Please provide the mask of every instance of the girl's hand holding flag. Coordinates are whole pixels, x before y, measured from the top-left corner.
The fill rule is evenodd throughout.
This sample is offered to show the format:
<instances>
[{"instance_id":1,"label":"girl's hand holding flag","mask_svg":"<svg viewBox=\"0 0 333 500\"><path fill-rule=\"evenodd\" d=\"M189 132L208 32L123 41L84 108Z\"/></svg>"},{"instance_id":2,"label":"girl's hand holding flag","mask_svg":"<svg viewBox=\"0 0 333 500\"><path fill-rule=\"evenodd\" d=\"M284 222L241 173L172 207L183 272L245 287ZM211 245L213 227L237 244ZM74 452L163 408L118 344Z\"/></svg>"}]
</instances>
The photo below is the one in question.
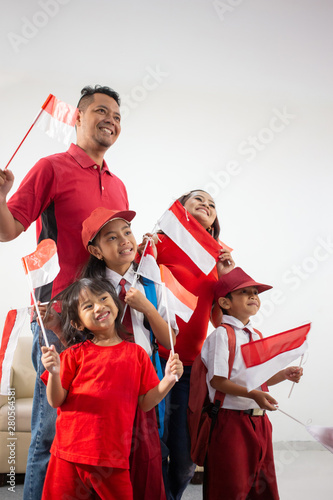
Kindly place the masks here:
<instances>
[{"instance_id":1,"label":"girl's hand holding flag","mask_svg":"<svg viewBox=\"0 0 333 500\"><path fill-rule=\"evenodd\" d=\"M54 345L51 345L51 347L41 346L42 354L41 360L44 367L47 371L54 375L55 374L59 374L60 372L60 357L56 350L55 349Z\"/></svg>"},{"instance_id":2,"label":"girl's hand holding flag","mask_svg":"<svg viewBox=\"0 0 333 500\"><path fill-rule=\"evenodd\" d=\"M183 365L179 358L179 356L177 353L173 354L170 352L169 358L166 365L165 372L165 378L170 379L170 382L178 381L180 379L183 374L184 368L183 370Z\"/></svg>"},{"instance_id":3,"label":"girl's hand holding flag","mask_svg":"<svg viewBox=\"0 0 333 500\"><path fill-rule=\"evenodd\" d=\"M148 411L153 408L163 399L183 374L183 365L179 358L179 354L170 352L170 354L166 366L165 371L165 375L159 384L145 394L146 395L139 396L138 403L139 407L144 411Z\"/></svg>"}]
</instances>

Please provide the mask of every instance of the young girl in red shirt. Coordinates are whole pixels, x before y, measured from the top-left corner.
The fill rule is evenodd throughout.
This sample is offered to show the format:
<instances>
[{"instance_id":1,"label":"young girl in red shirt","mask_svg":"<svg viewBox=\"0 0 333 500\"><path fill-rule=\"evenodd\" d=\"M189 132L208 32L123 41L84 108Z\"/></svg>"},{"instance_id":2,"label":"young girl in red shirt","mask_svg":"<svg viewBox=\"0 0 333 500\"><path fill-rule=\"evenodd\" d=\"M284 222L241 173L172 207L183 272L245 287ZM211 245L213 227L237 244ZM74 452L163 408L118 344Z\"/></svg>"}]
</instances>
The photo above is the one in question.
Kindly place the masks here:
<instances>
[{"instance_id":1,"label":"young girl in red shirt","mask_svg":"<svg viewBox=\"0 0 333 500\"><path fill-rule=\"evenodd\" d=\"M160 382L146 352L138 345L123 341L120 336L122 308L114 289L107 279L80 279L54 299L62 302L61 325L64 341L69 347L59 356L53 347L43 347L42 363L47 371L41 376L47 384L47 396L49 404L58 409L55 438L51 450L51 455L43 491L43 500L85 498L98 498L102 500L132 500L133 495L129 472L129 458L134 417L138 405L143 411L148 411L161 401L173 386L177 377L181 377L183 370L178 355L170 356L164 378Z\"/></svg>"}]
</instances>

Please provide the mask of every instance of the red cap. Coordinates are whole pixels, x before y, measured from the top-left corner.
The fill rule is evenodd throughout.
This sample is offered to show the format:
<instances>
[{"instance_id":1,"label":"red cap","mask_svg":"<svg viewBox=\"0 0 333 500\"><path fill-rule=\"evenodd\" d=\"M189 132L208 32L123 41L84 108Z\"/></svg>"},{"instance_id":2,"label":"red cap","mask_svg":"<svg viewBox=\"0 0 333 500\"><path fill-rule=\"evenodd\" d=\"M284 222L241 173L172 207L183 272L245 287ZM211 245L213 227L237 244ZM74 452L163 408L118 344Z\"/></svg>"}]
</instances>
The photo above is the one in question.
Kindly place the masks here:
<instances>
[{"instance_id":1,"label":"red cap","mask_svg":"<svg viewBox=\"0 0 333 500\"><path fill-rule=\"evenodd\" d=\"M89 217L85 219L82 225L82 238L83 244L86 249L102 228L105 225L112 220L118 219L122 219L129 223L135 216L137 212L131 211L125 211L111 210L103 207L99 207L92 211Z\"/></svg>"},{"instance_id":2,"label":"red cap","mask_svg":"<svg viewBox=\"0 0 333 500\"><path fill-rule=\"evenodd\" d=\"M236 267L231 271L227 274L221 276L217 282L215 286L215 298L216 302L220 297L225 297L228 293L244 288L253 286L257 288L259 293L263 292L272 288L272 286L259 283L256 282L239 267Z\"/></svg>"}]
</instances>

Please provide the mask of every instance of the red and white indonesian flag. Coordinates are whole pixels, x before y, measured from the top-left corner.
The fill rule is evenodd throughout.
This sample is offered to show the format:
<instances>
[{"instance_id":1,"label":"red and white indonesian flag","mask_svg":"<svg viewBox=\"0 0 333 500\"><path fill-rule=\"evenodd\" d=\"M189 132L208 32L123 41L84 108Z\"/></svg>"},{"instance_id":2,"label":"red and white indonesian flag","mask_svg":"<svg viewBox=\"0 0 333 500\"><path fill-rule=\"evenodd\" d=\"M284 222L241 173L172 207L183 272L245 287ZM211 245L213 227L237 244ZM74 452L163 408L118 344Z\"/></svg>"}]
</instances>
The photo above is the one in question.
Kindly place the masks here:
<instances>
[{"instance_id":1,"label":"red and white indonesian flag","mask_svg":"<svg viewBox=\"0 0 333 500\"><path fill-rule=\"evenodd\" d=\"M37 288L47 284L53 281L59 272L60 270L58 259L56 243L50 239L45 239L39 243L35 252L22 258L25 273L30 277L32 288Z\"/></svg>"},{"instance_id":2,"label":"red and white indonesian flag","mask_svg":"<svg viewBox=\"0 0 333 500\"><path fill-rule=\"evenodd\" d=\"M306 338L312 324L306 324L306 325L283 332L266 338L247 343L241 346L241 352L246 368L247 389L250 391L256 388L268 380L278 372L286 367L293 361L303 354L308 348Z\"/></svg>"},{"instance_id":3,"label":"red and white indonesian flag","mask_svg":"<svg viewBox=\"0 0 333 500\"><path fill-rule=\"evenodd\" d=\"M319 442L325 447L332 453L333 453L333 427L326 427L314 425L308 425L310 426L305 426L307 431Z\"/></svg>"},{"instance_id":4,"label":"red and white indonesian flag","mask_svg":"<svg viewBox=\"0 0 333 500\"><path fill-rule=\"evenodd\" d=\"M176 279L168 268L164 265L160 265L161 278L166 287L167 299L169 308L173 311L174 314L181 318L184 322L188 322L193 313L195 309L197 304L198 298L191 293L182 286Z\"/></svg>"},{"instance_id":5,"label":"red and white indonesian flag","mask_svg":"<svg viewBox=\"0 0 333 500\"><path fill-rule=\"evenodd\" d=\"M161 277L159 267L157 263L153 252L151 240L148 241L138 266L137 273L144 277L153 281L156 283L161 284Z\"/></svg>"},{"instance_id":6,"label":"red and white indonesian flag","mask_svg":"<svg viewBox=\"0 0 333 500\"><path fill-rule=\"evenodd\" d=\"M165 284L167 305L170 311L184 320L182 321L188 322L197 304L197 297L185 289L176 279L168 268L164 265L158 266L153 251L151 241L149 240L140 261L138 268L137 273L146 278L147 278L160 285Z\"/></svg>"},{"instance_id":7,"label":"red and white indonesian flag","mask_svg":"<svg viewBox=\"0 0 333 500\"><path fill-rule=\"evenodd\" d=\"M29 307L9 311L6 318L1 340L0 353L0 395L8 395L8 390L11 385L10 376L13 359L20 333L25 323L29 318Z\"/></svg>"},{"instance_id":8,"label":"red and white indonesian flag","mask_svg":"<svg viewBox=\"0 0 333 500\"><path fill-rule=\"evenodd\" d=\"M59 100L54 96L51 93L48 98L42 106L42 111L38 119L37 126L46 132L48 136L68 145L71 141L74 135L75 130L74 127L76 122L78 109L66 103Z\"/></svg>"},{"instance_id":9,"label":"red and white indonesian flag","mask_svg":"<svg viewBox=\"0 0 333 500\"><path fill-rule=\"evenodd\" d=\"M221 248L224 248L230 251L232 250L220 241L220 245L201 225L192 215L190 215L177 199L166 212L162 216L157 223L161 230L181 248L186 253L202 272L208 275L212 270L216 264Z\"/></svg>"}]
</instances>

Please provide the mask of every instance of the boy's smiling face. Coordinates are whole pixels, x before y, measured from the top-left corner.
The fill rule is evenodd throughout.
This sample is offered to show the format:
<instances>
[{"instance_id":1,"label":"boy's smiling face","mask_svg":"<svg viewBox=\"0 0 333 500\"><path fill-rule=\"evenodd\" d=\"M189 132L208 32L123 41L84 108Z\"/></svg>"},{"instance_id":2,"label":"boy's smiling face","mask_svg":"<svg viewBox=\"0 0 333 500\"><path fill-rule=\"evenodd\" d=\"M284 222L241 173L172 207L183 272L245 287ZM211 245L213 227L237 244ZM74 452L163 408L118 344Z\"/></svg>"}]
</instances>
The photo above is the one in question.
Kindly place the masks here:
<instances>
[{"instance_id":1,"label":"boy's smiling face","mask_svg":"<svg viewBox=\"0 0 333 500\"><path fill-rule=\"evenodd\" d=\"M231 292L231 298L224 297L220 297L218 300L219 305L227 312L227 314L236 318L243 322L245 326L248 322L250 317L256 314L260 307L260 300L258 294L258 288L250 286Z\"/></svg>"}]
</instances>

